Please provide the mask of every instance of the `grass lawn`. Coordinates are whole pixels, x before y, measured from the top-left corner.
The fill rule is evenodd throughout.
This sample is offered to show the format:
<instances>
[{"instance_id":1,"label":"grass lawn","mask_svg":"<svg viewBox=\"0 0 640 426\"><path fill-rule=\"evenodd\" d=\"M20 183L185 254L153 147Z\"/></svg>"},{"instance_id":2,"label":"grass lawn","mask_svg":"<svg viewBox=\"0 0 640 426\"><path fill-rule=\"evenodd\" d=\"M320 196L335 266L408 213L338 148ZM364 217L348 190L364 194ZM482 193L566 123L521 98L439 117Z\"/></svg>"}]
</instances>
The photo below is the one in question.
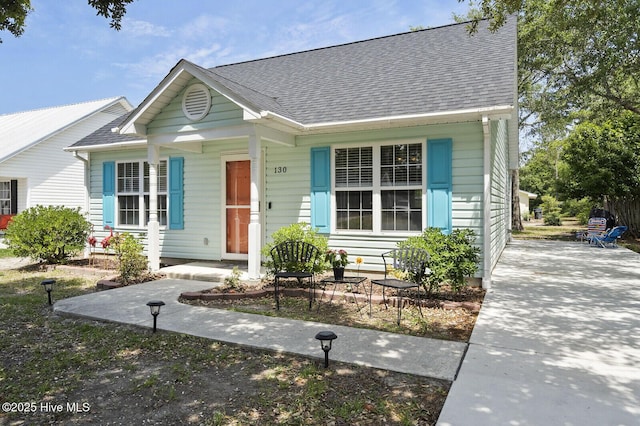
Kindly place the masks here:
<instances>
[{"instance_id":1,"label":"grass lawn","mask_svg":"<svg viewBox=\"0 0 640 426\"><path fill-rule=\"evenodd\" d=\"M94 292L96 279L73 275L60 269L50 272L23 270L0 270L0 399L3 404L0 424L175 424L231 425L320 424L435 424L451 383L443 381L333 362L325 371L321 360L238 347L192 336L166 332L150 333L148 329L58 316L52 313L40 283L43 279L56 278L53 300Z\"/></svg>"},{"instance_id":2,"label":"grass lawn","mask_svg":"<svg viewBox=\"0 0 640 426\"><path fill-rule=\"evenodd\" d=\"M524 227L524 231L513 231L513 237L517 239L542 239L553 240L576 241L576 232L586 230L586 226L582 225L574 218L563 218L561 222L561 226L547 226L543 224L542 220L535 220L527 222L523 222ZM640 253L640 239L633 238L627 232L619 242L619 245Z\"/></svg>"}]
</instances>

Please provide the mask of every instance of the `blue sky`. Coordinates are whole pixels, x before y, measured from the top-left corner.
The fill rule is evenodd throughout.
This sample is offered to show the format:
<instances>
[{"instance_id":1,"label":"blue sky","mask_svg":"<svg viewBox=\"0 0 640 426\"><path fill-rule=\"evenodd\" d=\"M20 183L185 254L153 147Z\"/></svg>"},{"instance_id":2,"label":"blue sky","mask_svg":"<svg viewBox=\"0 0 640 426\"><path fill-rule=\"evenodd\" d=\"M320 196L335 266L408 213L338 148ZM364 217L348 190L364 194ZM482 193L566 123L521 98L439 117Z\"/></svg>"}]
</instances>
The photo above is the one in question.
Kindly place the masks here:
<instances>
[{"instance_id":1,"label":"blue sky","mask_svg":"<svg viewBox=\"0 0 640 426\"><path fill-rule=\"evenodd\" d=\"M209 67L356 41L408 31L411 26L433 27L453 23L452 13L465 14L469 3L460 3L456 0L247 0L237 1L169 0L138 0L129 6L120 32L111 29L106 18L97 16L86 0L31 0L34 11L29 15L24 35L17 38L6 32L0 33L3 42L0 46L0 114L119 96L125 96L136 107L181 58Z\"/></svg>"}]
</instances>

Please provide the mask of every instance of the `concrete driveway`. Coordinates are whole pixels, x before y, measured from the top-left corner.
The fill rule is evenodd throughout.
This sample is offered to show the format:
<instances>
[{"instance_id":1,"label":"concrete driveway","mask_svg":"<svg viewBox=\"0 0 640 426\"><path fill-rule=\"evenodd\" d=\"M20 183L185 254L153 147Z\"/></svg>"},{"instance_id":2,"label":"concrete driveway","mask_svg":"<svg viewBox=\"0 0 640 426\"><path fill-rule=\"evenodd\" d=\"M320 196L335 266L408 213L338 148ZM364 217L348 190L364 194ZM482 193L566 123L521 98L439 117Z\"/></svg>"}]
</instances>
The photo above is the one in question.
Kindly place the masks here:
<instances>
[{"instance_id":1,"label":"concrete driveway","mask_svg":"<svg viewBox=\"0 0 640 426\"><path fill-rule=\"evenodd\" d=\"M610 249L591 247L583 243L536 241L515 241L506 248L495 270L492 289L487 294L458 377L453 385L438 422L443 425L640 425L640 255L624 248Z\"/></svg>"}]
</instances>

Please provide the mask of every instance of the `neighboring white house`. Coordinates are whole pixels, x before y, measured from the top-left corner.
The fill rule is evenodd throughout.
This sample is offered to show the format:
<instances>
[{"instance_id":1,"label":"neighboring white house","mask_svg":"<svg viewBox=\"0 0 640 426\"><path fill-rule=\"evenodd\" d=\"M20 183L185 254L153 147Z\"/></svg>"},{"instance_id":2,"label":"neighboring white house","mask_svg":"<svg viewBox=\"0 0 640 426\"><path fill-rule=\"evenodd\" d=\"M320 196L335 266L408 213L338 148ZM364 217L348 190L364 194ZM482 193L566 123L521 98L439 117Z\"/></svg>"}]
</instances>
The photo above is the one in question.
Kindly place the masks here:
<instances>
[{"instance_id":1,"label":"neighboring white house","mask_svg":"<svg viewBox=\"0 0 640 426\"><path fill-rule=\"evenodd\" d=\"M28 208L39 204L72 207L88 211L88 197L85 179L85 163L89 159L75 156L64 151L65 147L94 132L110 121L132 109L132 105L122 96L106 99L8 114L0 115L0 230L5 229L10 217Z\"/></svg>"},{"instance_id":2,"label":"neighboring white house","mask_svg":"<svg viewBox=\"0 0 640 426\"><path fill-rule=\"evenodd\" d=\"M519 190L520 210L521 216L522 218L529 217L530 211L530 200L537 199L537 194L531 193L523 190Z\"/></svg>"},{"instance_id":3,"label":"neighboring white house","mask_svg":"<svg viewBox=\"0 0 640 426\"><path fill-rule=\"evenodd\" d=\"M486 288L490 285L491 273L508 240L511 221L510 170L518 167L516 20L509 20L500 30L491 33L483 21L475 35L469 35L466 24L457 24L206 69L182 59L134 111L66 149L90 155L91 220L98 230L107 225L118 230L144 234L151 268L159 268L161 258L213 260L246 259L250 277L260 276L261 248L278 228L296 222L308 222L329 238L330 247L346 249L351 257L362 256L368 269L383 270L380 254L410 236L419 235L426 227L438 227L447 232L459 227L475 230L482 257L479 274Z\"/></svg>"}]
</instances>

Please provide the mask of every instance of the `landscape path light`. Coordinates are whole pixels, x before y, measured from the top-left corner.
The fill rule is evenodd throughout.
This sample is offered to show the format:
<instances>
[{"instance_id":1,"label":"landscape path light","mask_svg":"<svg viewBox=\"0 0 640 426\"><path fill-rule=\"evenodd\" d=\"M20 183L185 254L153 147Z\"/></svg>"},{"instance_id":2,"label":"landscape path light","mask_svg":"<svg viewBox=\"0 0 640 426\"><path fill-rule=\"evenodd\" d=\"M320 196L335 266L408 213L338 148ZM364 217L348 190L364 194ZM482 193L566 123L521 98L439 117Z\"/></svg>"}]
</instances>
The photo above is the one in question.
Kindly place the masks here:
<instances>
[{"instance_id":1,"label":"landscape path light","mask_svg":"<svg viewBox=\"0 0 640 426\"><path fill-rule=\"evenodd\" d=\"M162 301L149 301L146 305L150 307L151 314L153 317L153 330L154 334L156 332L157 316L159 315L161 306L163 306L166 304Z\"/></svg>"},{"instance_id":2,"label":"landscape path light","mask_svg":"<svg viewBox=\"0 0 640 426\"><path fill-rule=\"evenodd\" d=\"M48 304L52 306L52 303L51 292L53 288L53 284L57 281L54 279L53 279L42 280L41 284L44 288L48 295Z\"/></svg>"},{"instance_id":3,"label":"landscape path light","mask_svg":"<svg viewBox=\"0 0 640 426\"><path fill-rule=\"evenodd\" d=\"M329 364L329 359L328 354L332 347L332 341L336 339L337 335L331 331L321 331L316 334L315 338L320 341L321 347L324 352L325 358L325 362L324 367L327 368Z\"/></svg>"}]
</instances>

